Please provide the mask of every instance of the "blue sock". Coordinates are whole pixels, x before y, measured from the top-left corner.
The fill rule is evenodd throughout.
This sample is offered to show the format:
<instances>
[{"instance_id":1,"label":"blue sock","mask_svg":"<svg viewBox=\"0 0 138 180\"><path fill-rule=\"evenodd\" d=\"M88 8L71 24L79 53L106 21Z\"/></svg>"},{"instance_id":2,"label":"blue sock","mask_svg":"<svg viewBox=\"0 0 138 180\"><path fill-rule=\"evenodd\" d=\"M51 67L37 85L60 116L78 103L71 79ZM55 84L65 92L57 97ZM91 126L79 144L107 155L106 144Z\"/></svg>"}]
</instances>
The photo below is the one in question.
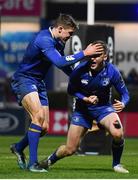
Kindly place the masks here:
<instances>
[{"instance_id":1,"label":"blue sock","mask_svg":"<svg viewBox=\"0 0 138 180\"><path fill-rule=\"evenodd\" d=\"M22 140L17 143L16 144L15 146L18 152L22 152L28 145L28 131L22 139L20 139Z\"/></svg>"},{"instance_id":2,"label":"blue sock","mask_svg":"<svg viewBox=\"0 0 138 180\"><path fill-rule=\"evenodd\" d=\"M28 145L28 131L23 138L17 143L16 142L15 146L18 152L22 152ZM42 137L46 135L46 132L44 131L42 131L40 135L40 137Z\"/></svg>"},{"instance_id":3,"label":"blue sock","mask_svg":"<svg viewBox=\"0 0 138 180\"><path fill-rule=\"evenodd\" d=\"M120 140L122 141L117 142L113 140L112 144L112 148L113 160L113 164L112 165L113 167L117 165L118 164L120 164L120 161L122 154L124 146L124 139Z\"/></svg>"},{"instance_id":4,"label":"blue sock","mask_svg":"<svg viewBox=\"0 0 138 180\"><path fill-rule=\"evenodd\" d=\"M28 167L29 167L35 163L36 162L38 162L37 155L38 146L41 130L42 132L42 128L39 126L35 124L31 124L29 129L28 132L29 148L29 162Z\"/></svg>"},{"instance_id":5,"label":"blue sock","mask_svg":"<svg viewBox=\"0 0 138 180\"><path fill-rule=\"evenodd\" d=\"M57 150L47 158L49 159L47 160L50 160L50 165L54 164L54 163L60 159L64 158L62 157L57 157L56 153L57 151Z\"/></svg>"}]
</instances>

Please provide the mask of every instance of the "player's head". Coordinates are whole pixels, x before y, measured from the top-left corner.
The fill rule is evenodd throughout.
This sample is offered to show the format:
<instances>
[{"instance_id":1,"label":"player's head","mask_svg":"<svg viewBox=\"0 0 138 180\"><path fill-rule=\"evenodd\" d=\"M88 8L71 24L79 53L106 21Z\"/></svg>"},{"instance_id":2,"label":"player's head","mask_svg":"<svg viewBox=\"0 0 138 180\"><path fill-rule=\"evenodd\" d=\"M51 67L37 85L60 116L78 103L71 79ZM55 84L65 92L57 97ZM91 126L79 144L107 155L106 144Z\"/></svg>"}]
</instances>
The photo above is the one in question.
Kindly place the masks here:
<instances>
[{"instance_id":1,"label":"player's head","mask_svg":"<svg viewBox=\"0 0 138 180\"><path fill-rule=\"evenodd\" d=\"M103 47L103 52L100 54L95 54L89 57L90 64L90 68L93 70L97 71L101 69L102 67L103 69L104 64L107 59L108 53L108 49L106 43L100 40L96 40L98 41L94 41L92 44L92 45L99 44Z\"/></svg>"},{"instance_id":2,"label":"player's head","mask_svg":"<svg viewBox=\"0 0 138 180\"><path fill-rule=\"evenodd\" d=\"M64 42L65 42L72 36L74 32L78 27L78 25L72 16L67 14L60 14L58 18L56 20L53 26L57 31L56 32L56 36L62 40Z\"/></svg>"},{"instance_id":3,"label":"player's head","mask_svg":"<svg viewBox=\"0 0 138 180\"><path fill-rule=\"evenodd\" d=\"M108 48L105 42L100 40L97 40L93 42L92 45L97 44L98 44L102 45L103 49L103 53L106 55L108 55Z\"/></svg>"},{"instance_id":4,"label":"player's head","mask_svg":"<svg viewBox=\"0 0 138 180\"><path fill-rule=\"evenodd\" d=\"M58 18L55 20L54 27L62 26L63 27L66 29L71 28L74 30L76 30L78 27L78 25L72 16L67 14L60 14Z\"/></svg>"}]
</instances>

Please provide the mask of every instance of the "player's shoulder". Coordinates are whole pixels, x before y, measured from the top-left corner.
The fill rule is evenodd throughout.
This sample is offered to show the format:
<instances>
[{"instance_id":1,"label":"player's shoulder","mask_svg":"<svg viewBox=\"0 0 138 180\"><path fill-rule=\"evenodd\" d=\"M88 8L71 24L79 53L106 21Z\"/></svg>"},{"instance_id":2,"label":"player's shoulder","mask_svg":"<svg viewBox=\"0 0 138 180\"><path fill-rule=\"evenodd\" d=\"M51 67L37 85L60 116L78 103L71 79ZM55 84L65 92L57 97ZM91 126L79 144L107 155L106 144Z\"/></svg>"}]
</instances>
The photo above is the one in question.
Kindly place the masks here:
<instances>
[{"instance_id":1,"label":"player's shoulder","mask_svg":"<svg viewBox=\"0 0 138 180\"><path fill-rule=\"evenodd\" d=\"M40 30L38 34L38 35L42 36L49 35L49 30L47 29L43 29L45 30Z\"/></svg>"},{"instance_id":2,"label":"player's shoulder","mask_svg":"<svg viewBox=\"0 0 138 180\"><path fill-rule=\"evenodd\" d=\"M84 68L86 65L87 67L88 61L84 61L86 60L82 61L75 67L76 71L78 69Z\"/></svg>"},{"instance_id":3,"label":"player's shoulder","mask_svg":"<svg viewBox=\"0 0 138 180\"><path fill-rule=\"evenodd\" d=\"M39 31L39 32L36 37L34 43L37 45L35 46L42 47L46 47L53 46L55 43L54 38L52 38L52 36L49 30L47 29L45 30L43 30Z\"/></svg>"},{"instance_id":4,"label":"player's shoulder","mask_svg":"<svg viewBox=\"0 0 138 180\"><path fill-rule=\"evenodd\" d=\"M40 30L36 37L36 41L37 39L38 41L40 40L43 41L41 40L49 41L53 41L52 35L51 34L49 30L50 29L46 29L44 30Z\"/></svg>"},{"instance_id":5,"label":"player's shoulder","mask_svg":"<svg viewBox=\"0 0 138 180\"><path fill-rule=\"evenodd\" d=\"M120 76L120 73L118 67L116 65L109 62L108 61L107 67L108 71L107 71L110 78L114 78Z\"/></svg>"},{"instance_id":6,"label":"player's shoulder","mask_svg":"<svg viewBox=\"0 0 138 180\"><path fill-rule=\"evenodd\" d=\"M74 78L74 76L77 77L75 76L80 76L86 72L87 70L86 71L88 62L86 61L82 61L84 62L80 62L79 65L78 65L74 68L72 73L71 73L70 77Z\"/></svg>"},{"instance_id":7,"label":"player's shoulder","mask_svg":"<svg viewBox=\"0 0 138 180\"><path fill-rule=\"evenodd\" d=\"M105 63L107 64L107 67L109 71L114 72L118 72L119 71L118 67L114 64L109 62Z\"/></svg>"},{"instance_id":8,"label":"player's shoulder","mask_svg":"<svg viewBox=\"0 0 138 180\"><path fill-rule=\"evenodd\" d=\"M76 70L76 72L80 72L85 71L86 68L88 64L88 61L84 61L80 62L74 69L74 73Z\"/></svg>"}]
</instances>

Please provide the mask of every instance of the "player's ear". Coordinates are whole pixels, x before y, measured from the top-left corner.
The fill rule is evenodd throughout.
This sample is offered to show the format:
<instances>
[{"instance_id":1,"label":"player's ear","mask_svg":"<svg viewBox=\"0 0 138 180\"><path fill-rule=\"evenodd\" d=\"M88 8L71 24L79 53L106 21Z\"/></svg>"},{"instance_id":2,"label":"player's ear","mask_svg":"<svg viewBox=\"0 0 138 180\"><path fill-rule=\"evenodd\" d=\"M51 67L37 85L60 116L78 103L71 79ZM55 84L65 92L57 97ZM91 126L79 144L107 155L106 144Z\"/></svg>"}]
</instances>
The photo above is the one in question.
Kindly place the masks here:
<instances>
[{"instance_id":1,"label":"player's ear","mask_svg":"<svg viewBox=\"0 0 138 180\"><path fill-rule=\"evenodd\" d=\"M107 55L105 53L104 57L104 61L107 60Z\"/></svg>"},{"instance_id":2,"label":"player's ear","mask_svg":"<svg viewBox=\"0 0 138 180\"><path fill-rule=\"evenodd\" d=\"M60 26L58 28L58 32L61 33L63 28L64 27Z\"/></svg>"}]
</instances>

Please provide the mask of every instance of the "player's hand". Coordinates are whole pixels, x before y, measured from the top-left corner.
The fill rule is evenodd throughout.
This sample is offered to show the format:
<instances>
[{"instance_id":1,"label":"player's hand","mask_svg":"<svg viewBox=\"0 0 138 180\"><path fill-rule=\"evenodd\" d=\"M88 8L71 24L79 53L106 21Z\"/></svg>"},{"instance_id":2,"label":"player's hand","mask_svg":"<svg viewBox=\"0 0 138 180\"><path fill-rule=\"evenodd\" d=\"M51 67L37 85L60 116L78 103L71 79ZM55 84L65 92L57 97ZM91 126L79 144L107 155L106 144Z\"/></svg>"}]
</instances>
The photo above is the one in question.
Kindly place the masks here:
<instances>
[{"instance_id":1,"label":"player's hand","mask_svg":"<svg viewBox=\"0 0 138 180\"><path fill-rule=\"evenodd\" d=\"M124 103L120 101L115 99L114 101L116 102L113 104L113 106L117 113L122 111L124 108L125 107Z\"/></svg>"},{"instance_id":2,"label":"player's hand","mask_svg":"<svg viewBox=\"0 0 138 180\"><path fill-rule=\"evenodd\" d=\"M101 46L103 45L96 43L98 44L91 45L93 44L89 44L83 52L85 56L90 56L94 54L102 54L104 51L103 47Z\"/></svg>"},{"instance_id":3,"label":"player's hand","mask_svg":"<svg viewBox=\"0 0 138 180\"><path fill-rule=\"evenodd\" d=\"M92 95L88 97L84 97L83 99L86 103L93 104L97 104L99 100L98 101L98 97L94 95Z\"/></svg>"}]
</instances>

